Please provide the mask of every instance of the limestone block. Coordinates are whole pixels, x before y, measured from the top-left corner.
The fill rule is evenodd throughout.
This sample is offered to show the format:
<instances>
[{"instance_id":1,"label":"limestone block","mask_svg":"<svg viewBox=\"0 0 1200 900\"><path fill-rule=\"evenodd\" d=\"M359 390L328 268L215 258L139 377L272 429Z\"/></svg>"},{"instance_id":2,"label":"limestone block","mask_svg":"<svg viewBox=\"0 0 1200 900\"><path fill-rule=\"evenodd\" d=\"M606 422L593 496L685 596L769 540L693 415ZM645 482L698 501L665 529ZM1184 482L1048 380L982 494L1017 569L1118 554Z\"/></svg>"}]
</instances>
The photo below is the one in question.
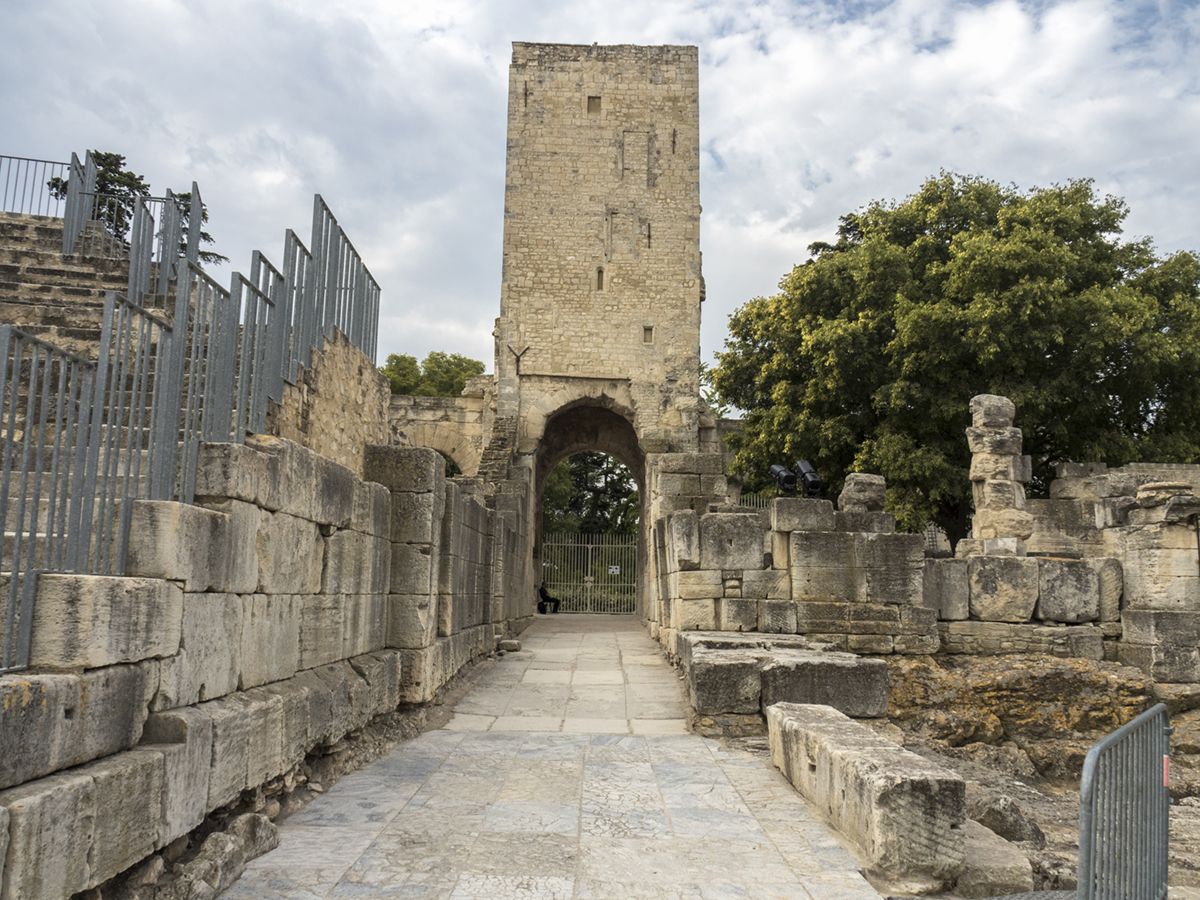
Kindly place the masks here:
<instances>
[{"instance_id":1,"label":"limestone block","mask_svg":"<svg viewBox=\"0 0 1200 900\"><path fill-rule=\"evenodd\" d=\"M1121 615L1124 634L1118 650L1121 662L1139 667L1157 681L1171 683L1200 682L1200 612L1182 611L1124 609Z\"/></svg>"},{"instance_id":2,"label":"limestone block","mask_svg":"<svg viewBox=\"0 0 1200 900\"><path fill-rule=\"evenodd\" d=\"M188 593L183 595L183 608L180 652L161 661L158 692L153 703L154 709L163 710L213 699L237 690L241 662L242 598L234 594L216 593Z\"/></svg>"},{"instance_id":3,"label":"limestone block","mask_svg":"<svg viewBox=\"0 0 1200 900\"><path fill-rule=\"evenodd\" d=\"M99 884L115 876L150 854L159 846L160 833L163 827L164 756L155 749L136 749L111 756L80 768L76 772L93 780L97 815L94 822L89 877L92 884Z\"/></svg>"},{"instance_id":4,"label":"limestone block","mask_svg":"<svg viewBox=\"0 0 1200 900\"><path fill-rule=\"evenodd\" d=\"M851 473L846 476L843 489L838 497L838 509L844 511L882 511L884 507L886 488L886 481L882 475L863 473Z\"/></svg>"},{"instance_id":5,"label":"limestone block","mask_svg":"<svg viewBox=\"0 0 1200 900\"><path fill-rule=\"evenodd\" d=\"M855 535L843 532L793 532L789 541L792 595L795 600L839 600L848 601L856 595L856 584L854 575L855 553Z\"/></svg>"},{"instance_id":6,"label":"limestone block","mask_svg":"<svg viewBox=\"0 0 1200 900\"><path fill-rule=\"evenodd\" d=\"M769 600L791 600L791 588L790 575L786 569L745 570L742 581L742 597Z\"/></svg>"},{"instance_id":7,"label":"limestone block","mask_svg":"<svg viewBox=\"0 0 1200 900\"><path fill-rule=\"evenodd\" d=\"M1095 570L1099 588L1100 600L1099 618L1101 622L1119 622L1123 587L1123 569L1120 561L1110 557L1100 557L1086 560Z\"/></svg>"},{"instance_id":8,"label":"limestone block","mask_svg":"<svg viewBox=\"0 0 1200 900\"><path fill-rule=\"evenodd\" d=\"M207 802L207 809L211 810L231 802L247 787L246 778L248 771L251 733L257 724L253 721L250 710L235 694L199 705L194 708L212 722L212 745Z\"/></svg>"},{"instance_id":9,"label":"limestone block","mask_svg":"<svg viewBox=\"0 0 1200 900\"><path fill-rule=\"evenodd\" d=\"M198 501L207 505L204 501L231 499L247 502L268 510L277 510L280 504L279 483L279 470L272 457L245 444L233 443L201 443L197 460L195 495Z\"/></svg>"},{"instance_id":10,"label":"limestone block","mask_svg":"<svg viewBox=\"0 0 1200 900\"><path fill-rule=\"evenodd\" d=\"M343 528L347 526L352 512L355 476L350 470L291 441L266 435L255 435L247 440L247 444L273 457L268 464L274 467L279 487L279 511L320 524Z\"/></svg>"},{"instance_id":11,"label":"limestone block","mask_svg":"<svg viewBox=\"0 0 1200 900\"><path fill-rule=\"evenodd\" d=\"M671 598L672 610L671 615L672 627L685 631L690 630L717 630L717 606L719 601L714 598L707 599L699 598L689 599Z\"/></svg>"},{"instance_id":12,"label":"limestone block","mask_svg":"<svg viewBox=\"0 0 1200 900\"><path fill-rule=\"evenodd\" d=\"M972 457L969 470L969 480L976 482L994 479L1028 483L1032 476L1032 463L1030 455L1018 456L1005 454L975 453Z\"/></svg>"},{"instance_id":13,"label":"limestone block","mask_svg":"<svg viewBox=\"0 0 1200 900\"><path fill-rule=\"evenodd\" d=\"M307 594L320 592L322 588L323 541L317 524L282 512L274 513L263 512L260 518L256 541L256 550L258 562L258 584L256 590L264 594L279 594L284 593Z\"/></svg>"},{"instance_id":14,"label":"limestone block","mask_svg":"<svg viewBox=\"0 0 1200 900\"><path fill-rule=\"evenodd\" d=\"M920 535L900 534L857 533L853 535L855 567L853 574L855 589L854 598L863 603L890 603L904 605L919 604L922 596L924 565L923 541Z\"/></svg>"},{"instance_id":15,"label":"limestone block","mask_svg":"<svg viewBox=\"0 0 1200 900\"><path fill-rule=\"evenodd\" d=\"M703 570L684 571L673 573L668 576L668 589L670 598L694 599L715 598L723 595L723 585L722 574L720 570L707 569Z\"/></svg>"},{"instance_id":16,"label":"limestone block","mask_svg":"<svg viewBox=\"0 0 1200 900\"><path fill-rule=\"evenodd\" d=\"M969 594L968 565L966 559L925 559L924 564L924 579L922 603L925 607L936 610L941 620L964 620L969 618Z\"/></svg>"},{"instance_id":17,"label":"limestone block","mask_svg":"<svg viewBox=\"0 0 1200 900\"><path fill-rule=\"evenodd\" d=\"M986 481L972 482L972 493L975 510L998 510L1015 509L1020 510L1026 508L1026 498L1024 485L1019 482L1008 480L991 479Z\"/></svg>"},{"instance_id":18,"label":"limestone block","mask_svg":"<svg viewBox=\"0 0 1200 900\"><path fill-rule=\"evenodd\" d=\"M250 687L291 677L299 667L300 629L302 605L298 596L283 594L253 594L242 597L242 607L240 649L240 687L244 690Z\"/></svg>"},{"instance_id":19,"label":"limestone block","mask_svg":"<svg viewBox=\"0 0 1200 900\"><path fill-rule=\"evenodd\" d=\"M425 448L406 448L370 445L365 448L364 463L364 473L367 480L381 484L393 492L443 493L445 483L445 461L437 451Z\"/></svg>"},{"instance_id":20,"label":"limestone block","mask_svg":"<svg viewBox=\"0 0 1200 900\"><path fill-rule=\"evenodd\" d=\"M1039 595L1036 617L1044 621L1074 624L1099 620L1100 613L1100 587L1097 570L1086 560L1039 559L1038 563L1039 579Z\"/></svg>"},{"instance_id":21,"label":"limestone block","mask_svg":"<svg viewBox=\"0 0 1200 900\"><path fill-rule=\"evenodd\" d=\"M1038 563L1036 559L1009 557L973 557L968 561L969 603L972 618L994 622L1026 622L1031 619L1037 602L1039 584Z\"/></svg>"},{"instance_id":22,"label":"limestone block","mask_svg":"<svg viewBox=\"0 0 1200 900\"><path fill-rule=\"evenodd\" d=\"M367 686L368 706L368 718L395 709L397 700L398 672L388 658L372 654L363 654L347 660L351 667Z\"/></svg>"},{"instance_id":23,"label":"limestone block","mask_svg":"<svg viewBox=\"0 0 1200 900\"><path fill-rule=\"evenodd\" d=\"M258 690L251 690L234 695L234 699L243 704L252 724L248 736L247 769L245 775L245 783L248 788L254 788L284 773L287 768L284 763L284 706L282 697L275 693Z\"/></svg>"},{"instance_id":24,"label":"limestone block","mask_svg":"<svg viewBox=\"0 0 1200 900\"><path fill-rule=\"evenodd\" d=\"M161 824L156 846L160 847L189 832L201 824L207 812L210 766L213 742L212 720L198 709L183 708L152 714L147 721L144 736L145 744L163 755L164 765Z\"/></svg>"},{"instance_id":25,"label":"limestone block","mask_svg":"<svg viewBox=\"0 0 1200 900\"><path fill-rule=\"evenodd\" d=\"M971 453L987 453L1001 455L1022 455L1022 434L1021 429L1014 427L968 427L966 431L968 448Z\"/></svg>"},{"instance_id":26,"label":"limestone block","mask_svg":"<svg viewBox=\"0 0 1200 900\"><path fill-rule=\"evenodd\" d=\"M252 689L246 692L247 696L274 695L281 701L282 717L280 764L283 773L302 763L310 746L309 734L311 705L308 686L301 684L294 678Z\"/></svg>"},{"instance_id":27,"label":"limestone block","mask_svg":"<svg viewBox=\"0 0 1200 900\"><path fill-rule=\"evenodd\" d=\"M894 533L896 529L895 518L892 514L880 511L863 511L859 510L847 511L838 510L834 514L834 525L832 530L839 531L885 533Z\"/></svg>"},{"instance_id":28,"label":"limestone block","mask_svg":"<svg viewBox=\"0 0 1200 900\"><path fill-rule=\"evenodd\" d=\"M289 683L303 691L307 704L307 725L306 750L318 745L332 742L334 726L333 693L328 683L317 675L317 669L310 669L298 673ZM262 690L273 690L277 685L266 685Z\"/></svg>"},{"instance_id":29,"label":"limestone block","mask_svg":"<svg viewBox=\"0 0 1200 900\"><path fill-rule=\"evenodd\" d=\"M972 398L970 402L970 410L972 418L972 424L974 428L1007 428L1012 426L1016 411L1015 406L1009 398L997 395L981 394Z\"/></svg>"},{"instance_id":30,"label":"limestone block","mask_svg":"<svg viewBox=\"0 0 1200 900\"><path fill-rule=\"evenodd\" d=\"M778 532L809 531L834 531L834 513L833 504L827 500L793 497L780 497L772 500L770 509L771 529Z\"/></svg>"},{"instance_id":31,"label":"limestone block","mask_svg":"<svg viewBox=\"0 0 1200 900\"><path fill-rule=\"evenodd\" d=\"M870 718L886 716L890 687L890 678L887 665L883 660L864 658L849 653L790 650L773 652L764 659L761 669L762 692L761 701L764 710L778 702L810 703L827 705L851 717Z\"/></svg>"},{"instance_id":32,"label":"limestone block","mask_svg":"<svg viewBox=\"0 0 1200 900\"><path fill-rule=\"evenodd\" d=\"M1033 891L1034 884L1031 865L1025 851L969 818L965 823L964 836L965 844L964 867L955 884L954 895L964 898L978 898L1013 895Z\"/></svg>"},{"instance_id":33,"label":"limestone block","mask_svg":"<svg viewBox=\"0 0 1200 900\"><path fill-rule=\"evenodd\" d=\"M700 517L700 563L704 569L760 569L764 567L763 530L757 513L709 513Z\"/></svg>"},{"instance_id":34,"label":"limestone block","mask_svg":"<svg viewBox=\"0 0 1200 900\"><path fill-rule=\"evenodd\" d=\"M372 593L387 593L390 574L390 541L381 541L362 533L350 530L340 530L324 539L324 563L321 578L320 592L353 594Z\"/></svg>"},{"instance_id":35,"label":"limestone block","mask_svg":"<svg viewBox=\"0 0 1200 900\"><path fill-rule=\"evenodd\" d=\"M220 512L193 505L167 501L137 500L132 505L127 568L129 575L182 581L186 591L193 592L224 588L224 581L227 517Z\"/></svg>"},{"instance_id":36,"label":"limestone block","mask_svg":"<svg viewBox=\"0 0 1200 900\"><path fill-rule=\"evenodd\" d=\"M386 643L388 647L414 649L431 646L437 633L437 603L428 593L417 594L388 594L386 600Z\"/></svg>"},{"instance_id":37,"label":"limestone block","mask_svg":"<svg viewBox=\"0 0 1200 900\"><path fill-rule=\"evenodd\" d=\"M383 648L386 642L386 594L355 594L344 596L344 614L342 635L341 658L347 658L363 654Z\"/></svg>"},{"instance_id":38,"label":"limestone block","mask_svg":"<svg viewBox=\"0 0 1200 900\"><path fill-rule=\"evenodd\" d=\"M358 532L384 538L390 538L390 493L384 485L368 481L355 481L351 518L349 527Z\"/></svg>"},{"instance_id":39,"label":"limestone block","mask_svg":"<svg viewBox=\"0 0 1200 900\"><path fill-rule=\"evenodd\" d=\"M965 785L960 776L905 750L828 706L782 703L767 707L768 730L773 760L802 795L813 804L860 852L874 875L911 884L924 881L924 889L948 887L962 870L964 858Z\"/></svg>"},{"instance_id":40,"label":"limestone block","mask_svg":"<svg viewBox=\"0 0 1200 900\"><path fill-rule=\"evenodd\" d=\"M856 654L879 654L886 655L895 652L895 638L888 634L848 634L846 638L846 645L844 649Z\"/></svg>"},{"instance_id":41,"label":"limestone block","mask_svg":"<svg viewBox=\"0 0 1200 900\"><path fill-rule=\"evenodd\" d=\"M981 509L975 512L972 522L972 536L978 539L1002 538L1013 537L1023 540L1027 539L1032 535L1034 527L1034 519L1029 513L1018 509Z\"/></svg>"},{"instance_id":42,"label":"limestone block","mask_svg":"<svg viewBox=\"0 0 1200 900\"><path fill-rule=\"evenodd\" d=\"M724 466L723 455L719 452L678 452L657 454L652 457L652 464L654 469L660 472L690 474L715 475L723 474Z\"/></svg>"},{"instance_id":43,"label":"limestone block","mask_svg":"<svg viewBox=\"0 0 1200 900\"><path fill-rule=\"evenodd\" d=\"M668 572L695 570L700 567L700 535L699 518L696 512L691 509L674 513L670 517L666 536Z\"/></svg>"},{"instance_id":44,"label":"limestone block","mask_svg":"<svg viewBox=\"0 0 1200 900\"><path fill-rule=\"evenodd\" d=\"M1190 533L1191 547L1178 546L1186 542L1172 533L1182 530L1170 526L1159 528L1155 534L1146 534L1150 529L1135 529L1126 534L1122 559L1124 603L1126 607L1140 609L1183 610L1200 610L1200 569L1197 565L1197 554L1194 531ZM1154 546L1156 537L1169 546Z\"/></svg>"},{"instance_id":45,"label":"limestone block","mask_svg":"<svg viewBox=\"0 0 1200 900\"><path fill-rule=\"evenodd\" d=\"M334 662L342 657L345 606L343 594L321 594L298 596L299 612L299 652L297 665L300 670Z\"/></svg>"},{"instance_id":46,"label":"limestone block","mask_svg":"<svg viewBox=\"0 0 1200 900\"><path fill-rule=\"evenodd\" d=\"M702 492L700 475L694 474L660 473L656 479L658 494L673 496L700 496Z\"/></svg>"},{"instance_id":47,"label":"limestone block","mask_svg":"<svg viewBox=\"0 0 1200 900\"><path fill-rule=\"evenodd\" d=\"M365 721L364 712L367 705L367 686L346 663L340 662L311 670L322 683L326 685L332 697L331 708L331 719L328 741L335 742Z\"/></svg>"},{"instance_id":48,"label":"limestone block","mask_svg":"<svg viewBox=\"0 0 1200 900\"><path fill-rule=\"evenodd\" d=\"M44 574L39 577L32 621L31 667L65 668L75 666L93 668L175 654L179 650L182 618L182 593L177 585L168 581L138 578L58 574Z\"/></svg>"},{"instance_id":49,"label":"limestone block","mask_svg":"<svg viewBox=\"0 0 1200 900\"><path fill-rule=\"evenodd\" d=\"M435 563L433 548L427 544L415 544L393 543L390 550L390 569L389 592L400 594L426 594L434 588L433 574Z\"/></svg>"},{"instance_id":50,"label":"limestone block","mask_svg":"<svg viewBox=\"0 0 1200 900\"><path fill-rule=\"evenodd\" d=\"M131 747L139 740L146 715L144 697L146 673L141 666L110 666L78 675L18 674L0 677L0 789L15 785Z\"/></svg>"},{"instance_id":51,"label":"limestone block","mask_svg":"<svg viewBox=\"0 0 1200 900\"><path fill-rule=\"evenodd\" d=\"M1006 538L988 538L977 542L981 547L981 555L988 556L1025 556L1027 552L1025 542L1018 538Z\"/></svg>"},{"instance_id":52,"label":"limestone block","mask_svg":"<svg viewBox=\"0 0 1200 900\"><path fill-rule=\"evenodd\" d=\"M434 543L438 541L441 527L441 521L445 506L444 495L432 493L393 493L391 505L391 538L393 542L406 543Z\"/></svg>"},{"instance_id":53,"label":"limestone block","mask_svg":"<svg viewBox=\"0 0 1200 900\"><path fill-rule=\"evenodd\" d=\"M772 633L795 634L797 629L797 622L796 603L790 600L764 600L758 601L757 606L758 619L757 624L757 631L765 633Z\"/></svg>"},{"instance_id":54,"label":"limestone block","mask_svg":"<svg viewBox=\"0 0 1200 900\"><path fill-rule=\"evenodd\" d=\"M760 711L762 685L760 672L761 654L746 650L715 650L699 647L692 650L687 680L690 706L698 715L735 714L752 714Z\"/></svg>"},{"instance_id":55,"label":"limestone block","mask_svg":"<svg viewBox=\"0 0 1200 900\"><path fill-rule=\"evenodd\" d=\"M1067 626L1049 626L975 621L940 622L939 629L941 651L948 654L982 655L1037 654L1067 658L1104 659L1104 635L1101 629L1091 625Z\"/></svg>"},{"instance_id":56,"label":"limestone block","mask_svg":"<svg viewBox=\"0 0 1200 900\"><path fill-rule=\"evenodd\" d=\"M0 896L7 900L30 898L65 898L92 886L90 856L97 814L95 781L89 776L72 772L39 779L0 793L0 807L8 812L8 844L3 875L3 889Z\"/></svg>"},{"instance_id":57,"label":"limestone block","mask_svg":"<svg viewBox=\"0 0 1200 900\"><path fill-rule=\"evenodd\" d=\"M721 599L718 605L718 618L717 627L719 631L742 632L752 632L758 629L758 601L753 599L733 598L727 597Z\"/></svg>"},{"instance_id":58,"label":"limestone block","mask_svg":"<svg viewBox=\"0 0 1200 900\"><path fill-rule=\"evenodd\" d=\"M238 594L254 592L259 582L258 535L261 518L271 514L252 504L235 500L208 501L210 507L226 516L220 561L212 580L214 589Z\"/></svg>"}]
</instances>

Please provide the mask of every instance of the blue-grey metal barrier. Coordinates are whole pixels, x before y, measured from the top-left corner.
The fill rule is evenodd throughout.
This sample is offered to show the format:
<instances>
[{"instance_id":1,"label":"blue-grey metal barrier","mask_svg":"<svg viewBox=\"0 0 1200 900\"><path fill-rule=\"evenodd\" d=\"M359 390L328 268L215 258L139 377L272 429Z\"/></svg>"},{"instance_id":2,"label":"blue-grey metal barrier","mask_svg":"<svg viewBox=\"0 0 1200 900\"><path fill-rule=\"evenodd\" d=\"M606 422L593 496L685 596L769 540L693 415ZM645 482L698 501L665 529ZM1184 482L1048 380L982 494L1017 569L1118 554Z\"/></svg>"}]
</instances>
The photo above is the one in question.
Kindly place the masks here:
<instances>
[{"instance_id":1,"label":"blue-grey metal barrier","mask_svg":"<svg viewBox=\"0 0 1200 900\"><path fill-rule=\"evenodd\" d=\"M1169 795L1167 786L1170 729L1166 705L1156 705L1098 742L1086 755L1081 782L1080 846L1077 900L1163 900L1167 895Z\"/></svg>"},{"instance_id":2,"label":"blue-grey metal barrier","mask_svg":"<svg viewBox=\"0 0 1200 900\"><path fill-rule=\"evenodd\" d=\"M0 212L42 216L58 217L64 201L60 194L50 188L49 183L54 179L66 180L69 174L70 163L30 158L0 155Z\"/></svg>"}]
</instances>

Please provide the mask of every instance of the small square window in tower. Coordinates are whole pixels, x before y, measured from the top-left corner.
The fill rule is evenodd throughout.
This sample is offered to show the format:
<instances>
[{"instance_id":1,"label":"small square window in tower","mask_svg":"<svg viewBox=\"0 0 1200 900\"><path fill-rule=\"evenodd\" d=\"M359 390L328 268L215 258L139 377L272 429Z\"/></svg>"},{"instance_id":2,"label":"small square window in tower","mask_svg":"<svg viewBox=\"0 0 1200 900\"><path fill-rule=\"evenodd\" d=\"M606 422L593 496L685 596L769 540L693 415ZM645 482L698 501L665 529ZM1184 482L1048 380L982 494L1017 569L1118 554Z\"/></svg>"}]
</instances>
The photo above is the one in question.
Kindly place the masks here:
<instances>
[{"instance_id":1,"label":"small square window in tower","mask_svg":"<svg viewBox=\"0 0 1200 900\"><path fill-rule=\"evenodd\" d=\"M647 325L643 327L643 343L648 344L652 344L654 340L654 330L653 326Z\"/></svg>"},{"instance_id":2,"label":"small square window in tower","mask_svg":"<svg viewBox=\"0 0 1200 900\"><path fill-rule=\"evenodd\" d=\"M599 115L601 111L601 96L588 96L587 101L587 111L589 115Z\"/></svg>"}]
</instances>

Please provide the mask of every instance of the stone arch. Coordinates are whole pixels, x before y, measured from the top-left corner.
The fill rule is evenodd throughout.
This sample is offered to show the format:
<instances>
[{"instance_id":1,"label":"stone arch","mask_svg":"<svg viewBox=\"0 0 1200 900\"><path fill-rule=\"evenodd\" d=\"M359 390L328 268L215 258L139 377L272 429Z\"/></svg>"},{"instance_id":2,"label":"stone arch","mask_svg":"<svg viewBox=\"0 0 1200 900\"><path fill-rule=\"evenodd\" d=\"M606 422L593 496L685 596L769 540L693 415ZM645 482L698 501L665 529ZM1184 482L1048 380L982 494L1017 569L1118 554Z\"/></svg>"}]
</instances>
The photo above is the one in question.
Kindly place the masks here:
<instances>
[{"instance_id":1,"label":"stone arch","mask_svg":"<svg viewBox=\"0 0 1200 900\"><path fill-rule=\"evenodd\" d=\"M626 422L634 436L633 443L638 444L639 425L636 405L629 382L618 379L585 379L544 376L526 376L528 395L537 399L522 405L520 418L519 453L541 453L541 444L551 428L551 421L573 409L583 407L604 409L614 413Z\"/></svg>"},{"instance_id":2,"label":"stone arch","mask_svg":"<svg viewBox=\"0 0 1200 900\"><path fill-rule=\"evenodd\" d=\"M478 472L481 452L477 441L473 441L452 423L430 422L409 422L397 431L397 436L411 446L433 449L452 461L464 475L475 476Z\"/></svg>"}]
</instances>

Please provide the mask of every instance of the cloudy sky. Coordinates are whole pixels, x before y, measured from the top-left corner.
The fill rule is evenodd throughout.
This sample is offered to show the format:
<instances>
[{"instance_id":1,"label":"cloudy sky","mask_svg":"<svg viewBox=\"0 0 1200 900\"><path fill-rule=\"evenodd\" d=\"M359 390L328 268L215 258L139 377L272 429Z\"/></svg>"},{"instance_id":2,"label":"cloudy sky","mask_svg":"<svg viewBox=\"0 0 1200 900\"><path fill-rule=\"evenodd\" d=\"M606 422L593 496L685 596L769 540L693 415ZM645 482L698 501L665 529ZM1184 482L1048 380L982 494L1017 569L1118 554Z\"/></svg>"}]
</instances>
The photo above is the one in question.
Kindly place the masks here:
<instances>
[{"instance_id":1,"label":"cloudy sky","mask_svg":"<svg viewBox=\"0 0 1200 900\"><path fill-rule=\"evenodd\" d=\"M157 189L200 183L219 248L243 268L255 247L278 259L285 226L308 235L313 191L323 193L384 289L380 352L457 351L491 362L491 326L498 309L505 138L506 73L512 41L698 44L701 52L702 242L708 291L703 332L704 358L722 345L727 315L749 297L770 292L811 241L830 237L839 215L872 199L904 196L940 167L1032 187L1083 175L1130 202L1129 234L1153 236L1161 250L1200 249L1200 9L1195 2L1126 0L920 0L819 2L670 0L634 3L591 0L200 0L3 0L0 64L0 152L60 160L90 147L121 152Z\"/></svg>"}]
</instances>

